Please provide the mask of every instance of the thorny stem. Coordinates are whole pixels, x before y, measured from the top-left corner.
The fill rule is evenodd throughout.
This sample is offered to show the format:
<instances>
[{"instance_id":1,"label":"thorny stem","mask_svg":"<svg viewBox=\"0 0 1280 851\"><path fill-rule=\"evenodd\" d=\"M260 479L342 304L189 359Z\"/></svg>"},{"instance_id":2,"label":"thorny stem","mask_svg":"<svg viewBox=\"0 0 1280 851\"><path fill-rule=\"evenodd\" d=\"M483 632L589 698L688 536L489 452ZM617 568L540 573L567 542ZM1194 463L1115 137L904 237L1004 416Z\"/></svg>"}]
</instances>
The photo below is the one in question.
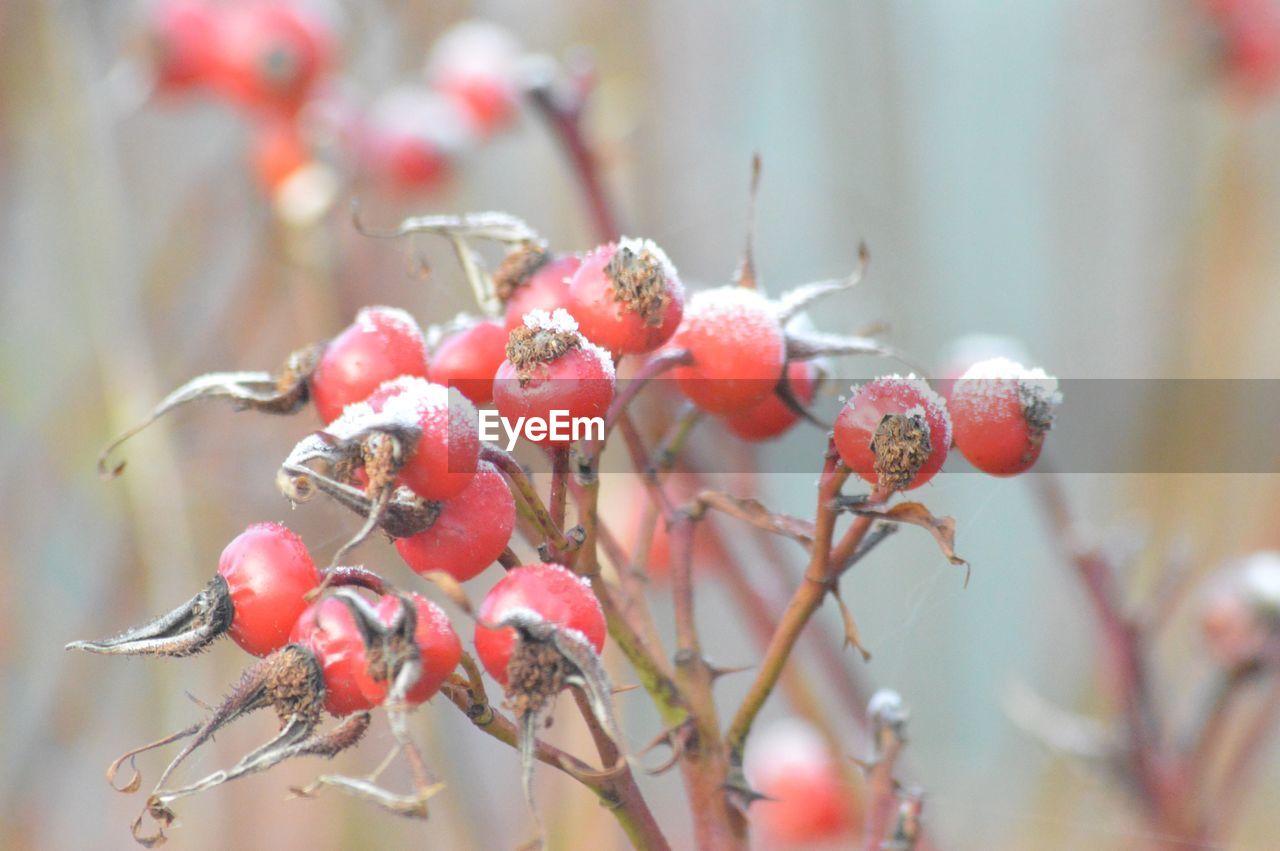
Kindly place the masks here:
<instances>
[{"instance_id":1,"label":"thorny stem","mask_svg":"<svg viewBox=\"0 0 1280 851\"><path fill-rule=\"evenodd\" d=\"M1085 549L1073 538L1074 530L1069 508L1057 474L1047 470L1035 477L1041 504L1060 548L1070 561L1092 604L1102 632L1102 640L1116 672L1125 719L1126 769L1128 780L1158 827L1178 835L1186 835L1192 817L1179 792L1180 784L1170 783L1162 774L1161 741L1151 699L1141 635L1136 625L1123 611L1115 593L1111 567L1099 553Z\"/></svg>"},{"instance_id":2,"label":"thorny stem","mask_svg":"<svg viewBox=\"0 0 1280 851\"><path fill-rule=\"evenodd\" d=\"M561 525L556 524L529 477L518 461L507 452L491 444L483 444L481 451L481 458L494 464L507 480L514 494L531 512L533 521L540 531L546 544L557 552L566 552L572 548L565 537Z\"/></svg>"},{"instance_id":3,"label":"thorny stem","mask_svg":"<svg viewBox=\"0 0 1280 851\"><path fill-rule=\"evenodd\" d=\"M566 444L552 447L549 451L552 462L552 474L549 498L550 505L549 512L551 523L555 528L563 531L565 527L567 496L567 488L569 472L569 448Z\"/></svg>"},{"instance_id":4,"label":"thorny stem","mask_svg":"<svg viewBox=\"0 0 1280 851\"><path fill-rule=\"evenodd\" d=\"M623 773L600 772L579 759L538 739L535 745L535 757L541 762L565 773L592 791L613 814L633 844L640 849L666 849L670 847L628 769ZM519 731L513 722L490 705L478 668L469 655L464 654L462 664L467 674L465 679L456 675L442 687L442 691L451 702L466 715L475 727L514 749L518 749ZM584 718L593 718L591 712L584 712Z\"/></svg>"},{"instance_id":5,"label":"thorny stem","mask_svg":"<svg viewBox=\"0 0 1280 851\"><path fill-rule=\"evenodd\" d=\"M833 448L829 448L820 481L816 518L810 558L800 585L795 591L770 642L757 674L726 735L726 742L736 764L740 764L746 739L757 716L775 686L801 632L832 587L831 546L838 514L834 502L850 472L839 461ZM846 539L856 538L859 543L872 524L869 518L859 517L854 520Z\"/></svg>"}]
</instances>

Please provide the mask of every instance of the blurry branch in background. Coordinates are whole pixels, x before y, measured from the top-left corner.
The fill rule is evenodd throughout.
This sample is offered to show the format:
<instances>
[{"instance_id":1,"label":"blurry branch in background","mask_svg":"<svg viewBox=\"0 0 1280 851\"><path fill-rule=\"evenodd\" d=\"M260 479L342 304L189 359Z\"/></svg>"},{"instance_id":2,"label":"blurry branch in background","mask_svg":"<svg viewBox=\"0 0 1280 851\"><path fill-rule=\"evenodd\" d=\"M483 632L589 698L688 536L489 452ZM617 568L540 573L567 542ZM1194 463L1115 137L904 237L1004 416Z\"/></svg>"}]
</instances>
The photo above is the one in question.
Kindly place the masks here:
<instances>
[{"instance_id":1,"label":"blurry branch in background","mask_svg":"<svg viewBox=\"0 0 1280 851\"><path fill-rule=\"evenodd\" d=\"M1117 587L1118 567L1105 553L1080 538L1057 474L1045 472L1034 478L1055 542L1089 597L1121 711L1114 730L1056 707L1024 689L1010 694L1008 709L1015 722L1059 752L1109 764L1139 804L1144 818L1172 846L1225 842L1254 774L1253 770L1280 716L1280 578L1280 562L1269 552L1255 555L1256 563L1221 578L1236 581L1215 611L1208 600L1202 617L1211 641L1218 640L1220 669L1207 690L1209 695L1186 735L1175 737L1167 703L1154 700L1151 654L1173 607L1185 598L1189 572L1182 554L1170 560L1156 585L1151 602L1134 612L1124 607L1124 590ZM1270 680L1250 716L1236 728L1231 724L1251 686L1261 680ZM1248 587L1251 567L1254 587Z\"/></svg>"}]
</instances>

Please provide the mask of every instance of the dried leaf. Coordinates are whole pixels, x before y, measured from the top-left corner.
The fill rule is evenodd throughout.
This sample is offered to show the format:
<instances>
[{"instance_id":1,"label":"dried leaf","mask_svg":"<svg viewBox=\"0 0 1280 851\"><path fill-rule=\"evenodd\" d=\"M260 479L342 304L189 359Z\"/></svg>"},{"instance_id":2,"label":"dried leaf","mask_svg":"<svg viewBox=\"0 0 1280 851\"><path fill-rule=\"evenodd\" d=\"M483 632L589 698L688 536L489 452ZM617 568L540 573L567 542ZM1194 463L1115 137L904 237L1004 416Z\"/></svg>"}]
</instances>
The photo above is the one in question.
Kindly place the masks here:
<instances>
[{"instance_id":1,"label":"dried leaf","mask_svg":"<svg viewBox=\"0 0 1280 851\"><path fill-rule=\"evenodd\" d=\"M962 565L966 567L965 585L967 586L970 572L968 562L956 554L954 547L956 524L954 518L948 516L936 517L922 504L917 502L902 502L887 509L850 507L850 510L857 514L890 522L911 524L924 528L932 534L944 555L953 565Z\"/></svg>"},{"instance_id":2,"label":"dried leaf","mask_svg":"<svg viewBox=\"0 0 1280 851\"><path fill-rule=\"evenodd\" d=\"M206 374L191 380L168 395L143 422L130 429L109 444L100 455L97 463L99 476L112 479L123 471L126 463L122 462L109 469L106 462L113 451L129 439L172 410L194 401L219 398L230 400L237 409L250 409L272 414L291 414L301 409L309 399L308 381L323 348L319 343L291 354L281 375L276 376L266 372L230 372Z\"/></svg>"}]
</instances>

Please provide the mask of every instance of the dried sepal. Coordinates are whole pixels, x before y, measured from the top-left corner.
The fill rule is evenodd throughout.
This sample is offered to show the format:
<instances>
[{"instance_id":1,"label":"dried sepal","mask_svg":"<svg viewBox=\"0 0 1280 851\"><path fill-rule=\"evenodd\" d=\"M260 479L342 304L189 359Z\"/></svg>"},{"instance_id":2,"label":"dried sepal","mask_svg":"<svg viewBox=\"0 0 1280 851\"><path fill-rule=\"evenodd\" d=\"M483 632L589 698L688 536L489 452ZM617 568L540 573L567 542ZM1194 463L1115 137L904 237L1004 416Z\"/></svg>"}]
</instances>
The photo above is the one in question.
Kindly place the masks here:
<instances>
[{"instance_id":1,"label":"dried sepal","mask_svg":"<svg viewBox=\"0 0 1280 851\"><path fill-rule=\"evenodd\" d=\"M859 630L851 612L841 595L838 585L832 587L831 594L836 601L842 618L845 647L852 646L860 653L864 661L870 661L872 655L861 641Z\"/></svg>"},{"instance_id":2,"label":"dried sepal","mask_svg":"<svg viewBox=\"0 0 1280 851\"><path fill-rule=\"evenodd\" d=\"M146 419L118 437L103 450L98 459L98 473L105 478L113 478L121 473L126 465L123 461L113 467L108 467L108 458L119 446L171 411L188 403L205 399L229 399L237 409L250 409L265 413L285 415L295 413L310 400L308 382L323 349L322 343L294 351L287 359L284 369L277 375L256 371L211 373L193 379L171 393L155 407Z\"/></svg>"},{"instance_id":3,"label":"dried sepal","mask_svg":"<svg viewBox=\"0 0 1280 851\"><path fill-rule=\"evenodd\" d=\"M364 517L375 511L374 502L364 490L344 483L304 466L284 464L277 475L277 488L294 503L307 502L318 492L325 494L343 506ZM391 495L380 517L380 528L393 538L410 537L430 527L439 515L441 504L424 500L406 487L398 487Z\"/></svg>"},{"instance_id":4,"label":"dried sepal","mask_svg":"<svg viewBox=\"0 0 1280 851\"><path fill-rule=\"evenodd\" d=\"M363 466L368 478L368 503L360 502L365 509L365 521L360 530L335 553L332 564L339 564L348 553L365 540L382 524L391 506L399 471L421 437L420 427L395 416L366 410L357 416L348 412L325 429L314 433L299 441L284 462L277 476L277 487L293 502L305 501L312 496L312 488L319 485L320 475L305 465L318 460L322 461L333 471ZM335 479L322 484L331 492L346 493ZM352 497L346 504L354 506Z\"/></svg>"},{"instance_id":5,"label":"dried sepal","mask_svg":"<svg viewBox=\"0 0 1280 851\"><path fill-rule=\"evenodd\" d=\"M149 797L144 811L130 827L135 840L146 847L153 847L165 841L164 829L172 824L175 815L168 805L172 801L255 771L261 771L293 755L324 751L319 739L313 740L310 735L319 722L324 700L324 681L320 666L311 652L297 645L288 645L251 665L230 693L196 729L187 728L161 741L134 751L113 763L113 769L139 752L186 737L193 737L166 767ZM197 749L211 739L218 730L240 717L266 707L274 708L281 723L281 732L267 744L251 753L229 771L216 773L190 786L166 791L165 784L176 769ZM346 726L330 744L358 740L353 727ZM143 826L148 816L157 825L154 833L142 833Z\"/></svg>"},{"instance_id":6,"label":"dried sepal","mask_svg":"<svg viewBox=\"0 0 1280 851\"><path fill-rule=\"evenodd\" d=\"M145 624L133 628L112 638L99 641L76 641L65 645L66 649L78 649L104 655L144 655L182 657L201 652L230 629L234 613L232 600L225 579L218 575L203 589L187 602L168 613Z\"/></svg>"},{"instance_id":7,"label":"dried sepal","mask_svg":"<svg viewBox=\"0 0 1280 851\"><path fill-rule=\"evenodd\" d=\"M805 361L827 356L854 355L867 355L893 358L919 372L924 372L899 351L870 337L829 333L809 330L799 331L788 328L786 334L786 355L788 361Z\"/></svg>"},{"instance_id":8,"label":"dried sepal","mask_svg":"<svg viewBox=\"0 0 1280 851\"><path fill-rule=\"evenodd\" d=\"M605 767L606 774L618 770L626 761L625 743L613 709L611 687L608 676L595 649L585 637L573 630L564 629L529 610L515 609L493 624L481 624L489 628L513 628L519 635L508 668L507 704L515 713L522 772L522 785L529 808L536 822L538 817L533 793L532 776L536 752L536 732L549 715L556 695L563 688L575 686L581 689L595 719L604 733L613 743L618 754L617 764Z\"/></svg>"},{"instance_id":9,"label":"dried sepal","mask_svg":"<svg viewBox=\"0 0 1280 851\"><path fill-rule=\"evenodd\" d=\"M778 313L780 321L786 323L814 302L828 295L855 287L863 278L870 261L869 250L865 243L859 243L858 264L850 274L844 278L810 283L796 287L781 296L778 301Z\"/></svg>"}]
</instances>

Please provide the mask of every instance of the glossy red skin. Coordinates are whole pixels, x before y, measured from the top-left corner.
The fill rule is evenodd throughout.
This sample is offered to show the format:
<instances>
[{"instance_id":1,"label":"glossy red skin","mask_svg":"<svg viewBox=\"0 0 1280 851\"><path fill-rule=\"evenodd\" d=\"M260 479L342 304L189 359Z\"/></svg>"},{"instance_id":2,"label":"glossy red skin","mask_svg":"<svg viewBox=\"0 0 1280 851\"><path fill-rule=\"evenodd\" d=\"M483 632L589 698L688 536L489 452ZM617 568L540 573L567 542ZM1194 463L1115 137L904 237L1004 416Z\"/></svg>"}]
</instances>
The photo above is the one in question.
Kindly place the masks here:
<instances>
[{"instance_id":1,"label":"glossy red skin","mask_svg":"<svg viewBox=\"0 0 1280 851\"><path fill-rule=\"evenodd\" d=\"M377 703L366 697L360 687L362 680L369 680L365 671L367 664L366 649L354 616L345 603L334 597L325 597L306 609L299 618L289 637L290 642L302 645L311 651L322 669L325 686L325 709L338 717L373 708Z\"/></svg>"},{"instance_id":2,"label":"glossy red skin","mask_svg":"<svg viewBox=\"0 0 1280 851\"><path fill-rule=\"evenodd\" d=\"M742 439L753 442L772 440L782 435L801 419L775 392L760 402L744 410L724 415L723 421L728 429ZM808 405L813 401L817 384L817 368L810 362L793 361L787 367L788 382L794 395L801 403Z\"/></svg>"},{"instance_id":3,"label":"glossy red skin","mask_svg":"<svg viewBox=\"0 0 1280 851\"><path fill-rule=\"evenodd\" d=\"M409 593L417 613L417 620L414 637L421 655L422 672L418 681L406 694L406 702L416 705L423 703L437 693L441 685L460 662L462 649L460 641L444 611L434 603L417 594ZM356 680L363 696L374 705L382 705L390 689L390 682L374 680L362 669L357 675ZM400 610L401 602L397 596L385 595L373 606L383 624L389 625Z\"/></svg>"},{"instance_id":4,"label":"glossy red skin","mask_svg":"<svg viewBox=\"0 0 1280 851\"><path fill-rule=\"evenodd\" d=\"M216 59L212 72L214 86L231 100L251 109L295 113L332 62L333 36L326 22L299 3L247 0L223 7L218 28Z\"/></svg>"},{"instance_id":5,"label":"glossy red skin","mask_svg":"<svg viewBox=\"0 0 1280 851\"><path fill-rule=\"evenodd\" d=\"M666 288L669 300L659 325L649 325L638 312L625 309L614 297L614 283L605 270L617 250L616 244L610 243L588 253L570 281L568 310L578 322L580 333L598 345L614 353L646 353L657 349L673 335L683 315L684 295L682 286L678 280L669 280Z\"/></svg>"},{"instance_id":6,"label":"glossy red skin","mask_svg":"<svg viewBox=\"0 0 1280 851\"><path fill-rule=\"evenodd\" d=\"M549 420L551 411L566 411L569 418L590 417L604 417L613 398L614 382L612 371L603 365L600 358L609 356L589 348L571 349L552 363L540 366L529 380L522 385L514 365L505 360L496 373L493 392L494 401L501 416L513 423L520 417L536 417ZM549 438L538 442L544 445L555 445Z\"/></svg>"},{"instance_id":7,"label":"glossy red skin","mask_svg":"<svg viewBox=\"0 0 1280 851\"><path fill-rule=\"evenodd\" d=\"M771 842L783 847L834 839L852 833L859 819L851 797L856 793L847 786L834 765L825 762L809 766L789 766L759 783L757 790L767 798L753 803L749 815L752 821Z\"/></svg>"},{"instance_id":8,"label":"glossy red skin","mask_svg":"<svg viewBox=\"0 0 1280 851\"><path fill-rule=\"evenodd\" d=\"M875 485L878 478L874 468L875 458L870 446L875 432L884 416L891 414L904 414L916 407L924 407L932 452L905 490L914 489L926 483L938 472L946 458L951 442L951 425L945 409L930 404L918 390L907 384L877 379L860 386L839 413L834 428L834 442L844 463L863 479Z\"/></svg>"},{"instance_id":9,"label":"glossy red skin","mask_svg":"<svg viewBox=\"0 0 1280 851\"><path fill-rule=\"evenodd\" d=\"M214 58L217 22L213 10L203 0L161 0L150 6L146 26L146 36L156 90L165 95L188 90L207 83Z\"/></svg>"},{"instance_id":10,"label":"glossy red skin","mask_svg":"<svg viewBox=\"0 0 1280 851\"><path fill-rule=\"evenodd\" d=\"M437 570L445 571L459 581L466 581L478 575L495 562L508 545L515 525L515 502L505 480L491 463L481 462L472 481L464 491L441 505L439 516L429 528L411 537L396 539L395 546L403 560L415 571L422 574Z\"/></svg>"},{"instance_id":11,"label":"glossy red skin","mask_svg":"<svg viewBox=\"0 0 1280 851\"><path fill-rule=\"evenodd\" d=\"M217 572L226 582L231 597L234 613L229 635L240 647L255 656L265 656L284 645L294 624L307 605L303 597L320 583L321 577L301 538L286 527L277 523L262 523L251 526L229 543L220 556Z\"/></svg>"},{"instance_id":12,"label":"glossy red skin","mask_svg":"<svg viewBox=\"0 0 1280 851\"><path fill-rule=\"evenodd\" d=\"M427 373L425 343L419 330L405 327L374 308L361 311L362 316L367 316L372 328L366 330L359 318L326 346L311 379L311 392L318 414L325 423L333 422L347 405L364 400L384 382L402 375L425 377Z\"/></svg>"},{"instance_id":13,"label":"glossy red skin","mask_svg":"<svg viewBox=\"0 0 1280 851\"><path fill-rule=\"evenodd\" d=\"M754 305L735 321L737 328L730 328L722 316L701 310L692 301L670 343L671 348L686 348L694 358L692 364L672 371L684 395L699 408L709 413L722 414L743 410L760 402L773 392L784 368L785 340L782 327L763 301L758 305Z\"/></svg>"},{"instance_id":14,"label":"glossy red skin","mask_svg":"<svg viewBox=\"0 0 1280 851\"><path fill-rule=\"evenodd\" d=\"M995 476L1010 476L1022 473L1034 465L1041 451L1044 433L1033 429L1027 421L1019 396L1017 380L1008 378L960 379L955 383L948 406L953 424L953 443L965 458L979 470Z\"/></svg>"},{"instance_id":15,"label":"glossy red skin","mask_svg":"<svg viewBox=\"0 0 1280 851\"><path fill-rule=\"evenodd\" d=\"M497 622L513 609L521 608L530 610L540 615L547 621L582 633L598 653L603 650L606 633L605 619L599 604L590 588L578 577L559 565L541 563L517 567L507 573L483 599L477 611L475 646L482 663L491 676L505 686L507 682L507 667L518 636L513 628L491 629L480 624Z\"/></svg>"},{"instance_id":16,"label":"glossy red skin","mask_svg":"<svg viewBox=\"0 0 1280 851\"><path fill-rule=\"evenodd\" d=\"M508 332L522 325L524 315L535 309L546 310L550 315L557 308L569 308L569 289L568 282L576 273L582 262L582 258L576 255L561 255L550 260L529 277L527 281L517 289L505 305L505 324Z\"/></svg>"},{"instance_id":17,"label":"glossy red skin","mask_svg":"<svg viewBox=\"0 0 1280 851\"><path fill-rule=\"evenodd\" d=\"M483 320L446 337L432 354L429 364L429 372L432 382L455 387L478 406L492 401L494 375L506 358L505 350L509 334L502 323L495 320Z\"/></svg>"}]
</instances>

